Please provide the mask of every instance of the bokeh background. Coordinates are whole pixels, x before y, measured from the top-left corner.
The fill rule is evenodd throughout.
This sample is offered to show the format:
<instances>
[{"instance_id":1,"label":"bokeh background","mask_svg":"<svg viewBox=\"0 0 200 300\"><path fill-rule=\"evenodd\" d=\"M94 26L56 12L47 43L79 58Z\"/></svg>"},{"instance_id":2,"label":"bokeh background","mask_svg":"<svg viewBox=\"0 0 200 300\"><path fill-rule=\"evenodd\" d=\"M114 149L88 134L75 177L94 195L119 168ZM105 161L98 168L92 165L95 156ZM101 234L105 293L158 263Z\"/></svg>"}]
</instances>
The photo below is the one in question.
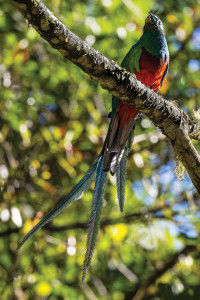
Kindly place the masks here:
<instances>
[{"instance_id":1,"label":"bokeh background","mask_svg":"<svg viewBox=\"0 0 200 300\"><path fill-rule=\"evenodd\" d=\"M199 199L188 176L184 172L179 162L174 162L175 155L171 145L159 129L155 128L148 118L142 116L136 126L134 144L129 155L126 188L126 202L124 212L120 214L117 201L115 177L109 176L105 196L101 227L92 264L85 283L80 283L87 235L87 224L91 209L94 185L50 224L36 234L20 251L16 251L18 243L23 237L80 179L100 152L107 130L109 121L107 116L111 108L111 95L74 65L49 46L25 20L18 10L12 6L11 1L2 1L0 3L0 197L0 291L1 299L68 299L89 300L104 299L123 300L128 299L141 300L200 299L200 282ZM160 92L166 99L177 100L178 105L189 114L199 107L200 93L200 0L186 0L178 1L84 0L50 0L44 2L53 13L72 31L106 56L120 63L132 45L140 38L144 21L150 9L159 9L159 15L163 22L170 53L170 65L168 78ZM198 150L200 142L194 142Z\"/></svg>"}]
</instances>

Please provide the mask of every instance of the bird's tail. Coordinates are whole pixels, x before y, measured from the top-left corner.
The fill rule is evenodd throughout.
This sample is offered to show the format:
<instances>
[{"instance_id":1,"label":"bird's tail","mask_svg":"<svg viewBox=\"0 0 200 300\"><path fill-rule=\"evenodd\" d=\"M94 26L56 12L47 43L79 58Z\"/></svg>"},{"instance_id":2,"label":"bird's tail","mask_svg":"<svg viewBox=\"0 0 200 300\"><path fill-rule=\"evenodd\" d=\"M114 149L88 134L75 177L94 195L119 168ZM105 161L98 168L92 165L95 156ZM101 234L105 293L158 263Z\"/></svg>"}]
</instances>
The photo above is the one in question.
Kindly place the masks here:
<instances>
[{"instance_id":1,"label":"bird's tail","mask_svg":"<svg viewBox=\"0 0 200 300\"><path fill-rule=\"evenodd\" d=\"M127 172L127 159L131 146L133 142L134 136L134 126L132 130L130 133L127 141L125 147L122 158L119 163L116 174L117 191L117 195L120 211L123 212L124 205L125 201L125 187Z\"/></svg>"},{"instance_id":2,"label":"bird's tail","mask_svg":"<svg viewBox=\"0 0 200 300\"><path fill-rule=\"evenodd\" d=\"M103 156L100 156L97 167L95 187L93 197L93 203L92 210L89 222L88 231L87 244L85 257L84 264L82 281L84 281L86 275L89 269L92 256L94 251L95 245L97 239L99 226L100 224L100 219L103 203L104 192L105 186L107 179L107 173L103 171L102 167L103 161Z\"/></svg>"},{"instance_id":3,"label":"bird's tail","mask_svg":"<svg viewBox=\"0 0 200 300\"><path fill-rule=\"evenodd\" d=\"M107 179L107 173L103 169L103 164L106 142L105 140L104 146L100 155L97 167L96 176L95 187L93 197L93 203L92 210L89 222L88 230L87 245L86 253L84 263L83 274L82 281L84 281L90 266L91 259L94 251L95 245L97 239L98 231L100 223L100 219L103 203L104 191ZM123 209L125 200L125 183L126 179L127 159L128 154L133 141L134 131L134 126L130 132L126 142L122 157L118 164L116 176L117 180L117 193L120 210L123 213Z\"/></svg>"},{"instance_id":4,"label":"bird's tail","mask_svg":"<svg viewBox=\"0 0 200 300\"><path fill-rule=\"evenodd\" d=\"M92 256L94 251L95 245L97 239L100 222L100 218L103 204L104 192L107 179L107 172L103 171L103 157L105 146L104 146L100 155L95 161L91 167L84 176L68 195L62 198L55 208L46 215L25 237L19 245L18 249L30 238L40 229L55 217L61 212L63 211L65 207L69 205L73 200L77 200L80 196L92 183L96 176L95 187L93 197L93 203L92 210L89 222L86 254L85 256L83 274L83 282L89 269ZM123 212L123 208L125 199L125 188L126 170L126 166L127 154L128 154L131 135L130 135L124 152L121 160L118 167L117 172L117 191L120 209Z\"/></svg>"},{"instance_id":5,"label":"bird's tail","mask_svg":"<svg viewBox=\"0 0 200 300\"><path fill-rule=\"evenodd\" d=\"M124 154L125 148L130 135L133 131L135 126L135 124L138 118L139 112L135 110L136 111L135 115L131 115L131 119L130 117L127 122L124 115L123 117L119 116L119 111L117 110L114 115L110 123L110 124L107 136L105 142L103 157L103 170L105 171L109 171L113 175L115 174L121 161ZM129 111L132 109L134 110L134 108L130 108L129 107ZM128 111L127 116L129 113Z\"/></svg>"},{"instance_id":6,"label":"bird's tail","mask_svg":"<svg viewBox=\"0 0 200 300\"><path fill-rule=\"evenodd\" d=\"M93 203L92 210L89 222L88 231L87 246L85 258L84 263L83 278L83 282L89 269L92 256L94 251L95 245L97 239L98 231L100 223L100 219L103 203L103 199L105 186L107 178L107 173L103 171L102 167L103 157L101 154L95 161L91 167L84 176L69 194L62 199L55 208L51 211L35 226L32 229L25 237L19 245L18 249L22 247L24 243L36 233L40 229L61 212L67 206L74 200L78 199L83 191L85 191L92 183L96 175L95 187L93 197Z\"/></svg>"}]
</instances>

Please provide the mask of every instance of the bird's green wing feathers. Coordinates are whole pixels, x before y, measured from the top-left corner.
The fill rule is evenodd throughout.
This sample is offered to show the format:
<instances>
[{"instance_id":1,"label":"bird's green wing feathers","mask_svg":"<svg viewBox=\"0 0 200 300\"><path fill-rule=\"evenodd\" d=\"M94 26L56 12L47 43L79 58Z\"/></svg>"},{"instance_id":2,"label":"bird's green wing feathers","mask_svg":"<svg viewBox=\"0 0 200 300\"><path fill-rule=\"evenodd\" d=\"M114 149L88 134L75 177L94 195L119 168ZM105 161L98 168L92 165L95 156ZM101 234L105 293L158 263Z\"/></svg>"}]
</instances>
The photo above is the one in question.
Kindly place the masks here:
<instances>
[{"instance_id":1,"label":"bird's green wing feathers","mask_svg":"<svg viewBox=\"0 0 200 300\"><path fill-rule=\"evenodd\" d=\"M132 47L127 54L123 60L121 64L121 66L131 73L133 73L135 72L135 68L138 72L140 71L139 64L142 51L142 40L139 40L136 44L132 46ZM119 100L120 99L114 96L113 95L112 102L112 110L111 119L112 121L112 117L113 117L118 105Z\"/></svg>"},{"instance_id":2,"label":"bird's green wing feathers","mask_svg":"<svg viewBox=\"0 0 200 300\"><path fill-rule=\"evenodd\" d=\"M142 51L142 48L139 42L132 47L123 60L121 66L125 68L128 71L132 73L136 72L135 71L135 68L138 72L140 71L139 64Z\"/></svg>"}]
</instances>

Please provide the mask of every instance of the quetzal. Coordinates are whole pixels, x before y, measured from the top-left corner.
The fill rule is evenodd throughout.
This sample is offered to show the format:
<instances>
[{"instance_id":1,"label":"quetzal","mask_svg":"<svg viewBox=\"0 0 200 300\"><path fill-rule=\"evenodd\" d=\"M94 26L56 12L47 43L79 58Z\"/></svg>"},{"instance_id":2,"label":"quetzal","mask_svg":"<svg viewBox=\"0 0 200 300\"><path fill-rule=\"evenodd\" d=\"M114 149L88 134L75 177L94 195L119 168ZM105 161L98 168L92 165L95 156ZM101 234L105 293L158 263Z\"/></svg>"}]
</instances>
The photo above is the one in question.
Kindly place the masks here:
<instances>
[{"instance_id":1,"label":"quetzal","mask_svg":"<svg viewBox=\"0 0 200 300\"><path fill-rule=\"evenodd\" d=\"M122 102L118 97L113 97L112 102L112 109L109 127L106 139L102 150L99 156L85 175L69 194L63 198L51 212L46 216L27 234L19 246L19 248L39 229L45 225L66 207L70 203L78 198L84 190L89 187L96 177L93 199L92 211L89 222L87 247L84 264L83 279L84 280L90 265L91 258L94 251L95 244L97 237L100 221L100 217L103 203L104 191L107 178L107 173L109 170L112 175L116 173L117 179L117 191L120 210L123 211L125 196L126 162L128 153L133 139L133 134L136 121L139 115L139 111L132 106ZM164 34L162 22L155 14L155 12L151 11L145 21L142 35L138 42L132 47L120 65L130 72L135 74L138 80L156 92L162 86L163 82L167 75L169 64L169 54L166 40Z\"/></svg>"}]
</instances>

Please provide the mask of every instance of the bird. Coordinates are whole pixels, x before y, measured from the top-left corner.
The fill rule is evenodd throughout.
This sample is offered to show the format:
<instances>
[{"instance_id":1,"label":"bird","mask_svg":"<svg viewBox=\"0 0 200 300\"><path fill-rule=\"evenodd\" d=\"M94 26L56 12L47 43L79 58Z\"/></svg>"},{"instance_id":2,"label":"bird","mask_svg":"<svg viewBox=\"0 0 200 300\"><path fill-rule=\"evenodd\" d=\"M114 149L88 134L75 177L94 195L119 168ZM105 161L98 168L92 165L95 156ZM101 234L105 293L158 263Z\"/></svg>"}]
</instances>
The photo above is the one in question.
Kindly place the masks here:
<instances>
[{"instance_id":1,"label":"bird","mask_svg":"<svg viewBox=\"0 0 200 300\"><path fill-rule=\"evenodd\" d=\"M133 141L135 125L140 113L136 108L114 96L112 97L112 110L110 116L110 121L107 135L101 152L90 168L76 186L72 189L70 193L63 197L57 205L36 225L30 230L19 245L18 249L36 232L61 212L67 206L74 200L78 199L82 194L92 183L95 179L95 184L93 198L92 210L89 221L87 243L83 271L82 281L84 281L90 266L92 257L97 239L100 224L100 220L103 204L104 194L108 171L112 175L116 174L117 189L117 193L120 210L122 212L124 207L125 197L125 187L127 159L128 154ZM156 11L150 11L146 17L142 35L136 44L133 45L123 60L121 66L131 73L135 74L136 78L155 92L159 90L167 76L169 65L169 53L162 22L156 14Z\"/></svg>"}]
</instances>

